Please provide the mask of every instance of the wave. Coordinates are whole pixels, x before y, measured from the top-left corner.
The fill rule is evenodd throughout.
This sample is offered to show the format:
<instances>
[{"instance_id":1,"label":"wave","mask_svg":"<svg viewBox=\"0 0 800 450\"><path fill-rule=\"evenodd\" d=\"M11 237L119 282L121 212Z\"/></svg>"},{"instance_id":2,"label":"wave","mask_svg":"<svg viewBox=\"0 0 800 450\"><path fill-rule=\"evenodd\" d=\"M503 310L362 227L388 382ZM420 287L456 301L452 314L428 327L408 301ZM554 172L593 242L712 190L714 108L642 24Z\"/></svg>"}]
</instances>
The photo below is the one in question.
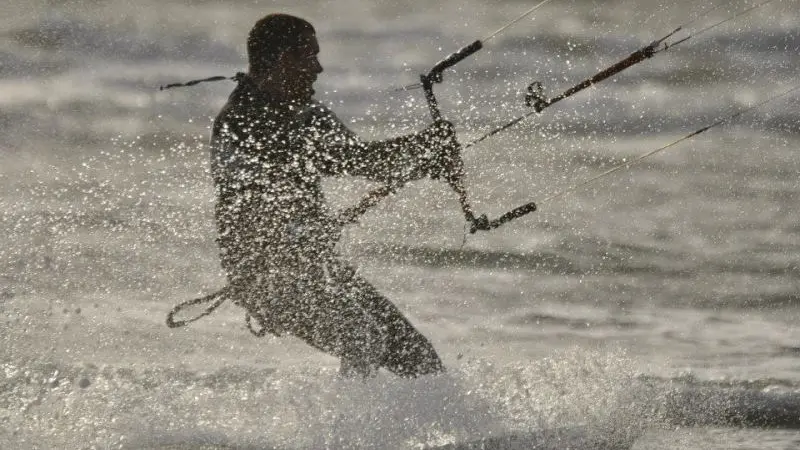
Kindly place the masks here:
<instances>
[{"instance_id":1,"label":"wave","mask_svg":"<svg viewBox=\"0 0 800 450\"><path fill-rule=\"evenodd\" d=\"M355 245L348 253L349 257L363 258L425 267L446 268L496 269L534 271L542 275L655 275L677 279L689 279L719 275L766 277L778 278L797 275L799 269L792 264L766 264L762 260L741 258L731 255L714 260L691 261L687 253L677 250L669 250L650 243L611 242L601 236L575 236L559 243L547 250L538 251L516 252L509 250L493 250L462 248L448 248L382 243L367 243ZM797 303L797 294L780 291L763 298L768 304L781 305ZM736 304L749 301L743 297Z\"/></svg>"},{"instance_id":2,"label":"wave","mask_svg":"<svg viewBox=\"0 0 800 450\"><path fill-rule=\"evenodd\" d=\"M630 254L647 255L657 254L663 257L663 251L650 248L645 245L615 243L613 250L608 242L598 238L578 237L577 239L562 243L548 251L532 251L523 253L464 248L460 249L402 245L398 244L360 244L351 252L351 256L372 258L385 261L429 267L447 268L497 269L535 271L540 274L575 275L622 274L626 275L641 274L656 274L678 278L692 277L696 274L689 268L671 268L634 262L645 258L630 258ZM614 253L626 254L617 258Z\"/></svg>"},{"instance_id":3,"label":"wave","mask_svg":"<svg viewBox=\"0 0 800 450\"><path fill-rule=\"evenodd\" d=\"M7 32L13 41L23 48L34 49L61 54L69 53L95 59L101 58L105 61L203 60L209 63L230 64L241 63L240 56L236 49L225 45L200 32L171 33L141 30L130 24L115 25L107 23L97 24L65 14L53 14L32 25Z\"/></svg>"},{"instance_id":4,"label":"wave","mask_svg":"<svg viewBox=\"0 0 800 450\"><path fill-rule=\"evenodd\" d=\"M508 323L514 325L561 326L573 329L589 329L596 330L600 328L629 329L642 327L647 325L644 323L631 320L621 320L614 317L610 317L602 319L589 319L554 315L535 313L528 313L510 319Z\"/></svg>"},{"instance_id":5,"label":"wave","mask_svg":"<svg viewBox=\"0 0 800 450\"><path fill-rule=\"evenodd\" d=\"M771 379L740 381L732 380L723 382L705 381L682 377L667 379L652 377L641 377L642 381L649 384L660 401L656 406L659 410L659 414L669 424L686 427L707 426L767 428L800 429L800 392L795 384L790 381Z\"/></svg>"},{"instance_id":6,"label":"wave","mask_svg":"<svg viewBox=\"0 0 800 450\"><path fill-rule=\"evenodd\" d=\"M794 382L778 380L718 383L682 378L639 377L625 355L576 351L555 354L548 358L505 366L478 361L464 362L447 376L405 380L383 375L365 381L341 379L329 368L214 367L210 361L205 370L135 364L128 367L60 364L18 360L1 364L4 376L0 381L0 418L17 434L9 437L0 436L0 445L8 438L16 439L16 448L66 447L74 444L126 448L357 448L531 448L566 448L627 448L650 429L704 426L800 429L800 395Z\"/></svg>"},{"instance_id":7,"label":"wave","mask_svg":"<svg viewBox=\"0 0 800 450\"><path fill-rule=\"evenodd\" d=\"M449 268L494 268L517 269L539 269L549 273L572 274L579 273L580 268L568 259L555 253L547 252L516 253L505 251L442 248L393 244L377 244L361 244L352 249L352 256L373 258L383 260L423 266Z\"/></svg>"}]
</instances>

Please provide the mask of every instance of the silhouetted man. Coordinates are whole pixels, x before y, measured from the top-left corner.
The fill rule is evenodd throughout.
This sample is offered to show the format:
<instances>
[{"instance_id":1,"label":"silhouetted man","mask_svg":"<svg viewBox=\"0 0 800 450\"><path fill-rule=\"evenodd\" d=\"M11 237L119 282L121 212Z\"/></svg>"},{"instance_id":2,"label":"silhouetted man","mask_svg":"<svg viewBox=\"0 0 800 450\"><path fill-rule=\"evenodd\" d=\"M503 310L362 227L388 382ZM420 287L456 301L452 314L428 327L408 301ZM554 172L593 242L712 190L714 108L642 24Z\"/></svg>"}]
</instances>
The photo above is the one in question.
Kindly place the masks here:
<instances>
[{"instance_id":1,"label":"silhouetted man","mask_svg":"<svg viewBox=\"0 0 800 450\"><path fill-rule=\"evenodd\" d=\"M317 58L319 48L314 29L306 20L283 14L271 14L258 21L247 38L249 71L238 78L238 85L214 122L212 140L212 170L218 197L215 211L222 264L229 278L234 301L255 314L269 333L294 335L322 351L341 357L343 373L367 376L382 366L398 375L411 377L445 370L431 343L411 325L395 306L335 255L334 248L342 228L325 205L320 183L323 176L361 176L381 182L394 183L442 175L459 150L450 123L439 122L418 133L376 142L363 142L327 108L313 99L313 84L323 70Z\"/></svg>"}]
</instances>

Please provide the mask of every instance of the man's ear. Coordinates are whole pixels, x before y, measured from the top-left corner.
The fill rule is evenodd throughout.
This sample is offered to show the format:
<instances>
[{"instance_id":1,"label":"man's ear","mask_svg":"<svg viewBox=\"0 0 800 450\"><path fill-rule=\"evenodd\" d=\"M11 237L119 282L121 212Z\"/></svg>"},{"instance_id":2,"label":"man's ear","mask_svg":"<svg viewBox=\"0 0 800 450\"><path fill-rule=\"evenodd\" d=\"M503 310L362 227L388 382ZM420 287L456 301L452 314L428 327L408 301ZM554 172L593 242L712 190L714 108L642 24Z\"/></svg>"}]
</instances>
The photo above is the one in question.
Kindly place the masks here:
<instances>
[{"instance_id":1,"label":"man's ear","mask_svg":"<svg viewBox=\"0 0 800 450\"><path fill-rule=\"evenodd\" d=\"M277 56L274 61L272 65L274 71L279 72L283 72L284 67L289 64L292 56L291 54L291 50L282 50Z\"/></svg>"}]
</instances>

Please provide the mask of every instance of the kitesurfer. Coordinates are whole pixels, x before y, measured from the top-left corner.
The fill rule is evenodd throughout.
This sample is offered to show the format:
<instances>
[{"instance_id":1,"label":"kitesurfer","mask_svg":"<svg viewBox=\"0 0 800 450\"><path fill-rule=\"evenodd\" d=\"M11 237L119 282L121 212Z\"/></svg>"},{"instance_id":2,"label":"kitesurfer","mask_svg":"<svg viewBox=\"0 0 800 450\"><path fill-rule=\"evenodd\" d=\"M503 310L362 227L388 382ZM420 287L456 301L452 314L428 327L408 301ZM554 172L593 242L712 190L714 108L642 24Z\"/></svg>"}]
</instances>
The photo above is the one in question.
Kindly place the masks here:
<instances>
[{"instance_id":1,"label":"kitesurfer","mask_svg":"<svg viewBox=\"0 0 800 450\"><path fill-rule=\"evenodd\" d=\"M211 162L217 197L215 212L222 265L228 277L232 300L250 311L270 333L295 335L315 348L341 358L341 372L347 375L368 376L382 367L404 378L441 372L445 369L432 345L387 298L338 256L334 249L343 225L325 205L321 185L323 176L360 176L392 185L426 177L443 178L460 155L452 124L440 120L420 132L384 140L367 142L360 139L340 121L330 109L314 99L313 84L323 69L318 59L319 47L314 28L307 20L285 14L270 14L255 23L247 39L248 71L236 77L238 84L213 123Z\"/></svg>"}]
</instances>

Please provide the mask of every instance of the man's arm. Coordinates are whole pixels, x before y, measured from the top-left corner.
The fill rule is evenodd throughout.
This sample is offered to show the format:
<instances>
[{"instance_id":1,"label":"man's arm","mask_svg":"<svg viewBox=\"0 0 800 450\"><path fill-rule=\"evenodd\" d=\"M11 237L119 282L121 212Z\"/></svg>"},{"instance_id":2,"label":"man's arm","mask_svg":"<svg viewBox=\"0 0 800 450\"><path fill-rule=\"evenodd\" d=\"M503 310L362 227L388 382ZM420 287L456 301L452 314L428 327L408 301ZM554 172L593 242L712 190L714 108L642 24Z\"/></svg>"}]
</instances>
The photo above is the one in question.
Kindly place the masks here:
<instances>
[{"instance_id":1,"label":"man's arm","mask_svg":"<svg viewBox=\"0 0 800 450\"><path fill-rule=\"evenodd\" d=\"M327 107L315 105L306 122L304 139L310 160L316 169L325 175L333 176L340 175L362 176L372 180L390 183L411 181L431 175L438 175L441 170L442 155L457 151L452 129L447 125L435 124L419 132L380 141L363 141L350 130Z\"/></svg>"}]
</instances>

